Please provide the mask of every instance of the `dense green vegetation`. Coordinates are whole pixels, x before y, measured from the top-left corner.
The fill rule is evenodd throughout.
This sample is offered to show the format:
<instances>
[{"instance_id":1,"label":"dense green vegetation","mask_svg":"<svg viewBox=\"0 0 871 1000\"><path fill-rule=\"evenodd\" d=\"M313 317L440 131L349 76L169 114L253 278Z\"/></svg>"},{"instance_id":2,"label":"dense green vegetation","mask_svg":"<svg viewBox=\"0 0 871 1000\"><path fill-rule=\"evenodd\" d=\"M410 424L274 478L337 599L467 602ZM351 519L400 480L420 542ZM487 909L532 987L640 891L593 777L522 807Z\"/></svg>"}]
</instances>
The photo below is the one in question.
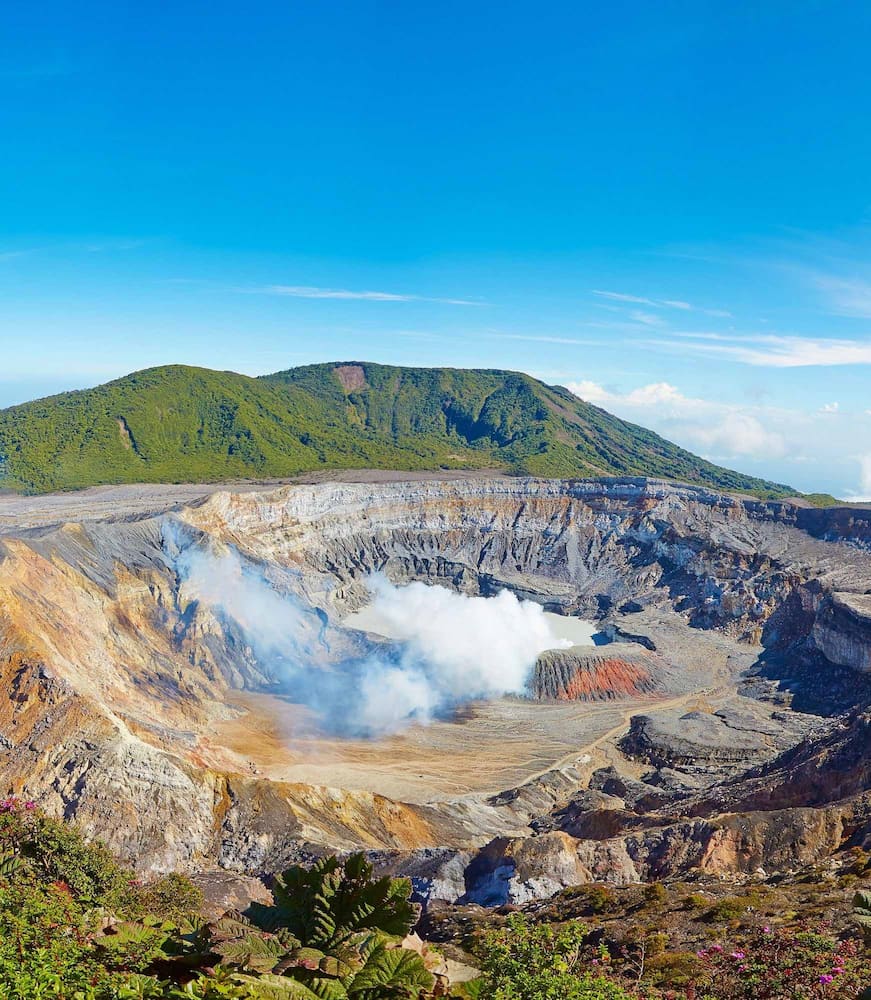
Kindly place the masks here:
<instances>
[{"instance_id":1,"label":"dense green vegetation","mask_svg":"<svg viewBox=\"0 0 871 1000\"><path fill-rule=\"evenodd\" d=\"M189 881L175 874L144 887L100 846L88 845L74 829L43 816L29 803L9 798L0 804L0 999L5 1000L41 1000L52 996L66 1000L289 1000L422 1000L433 995L435 979L418 953L400 946L419 913L408 900L411 886L406 880L376 879L362 855L349 858L343 864L329 858L310 870L294 867L275 880L273 905L252 906L245 915L233 912L210 924L197 914L203 897Z\"/></svg>"},{"instance_id":2,"label":"dense green vegetation","mask_svg":"<svg viewBox=\"0 0 871 1000\"><path fill-rule=\"evenodd\" d=\"M587 951L588 930L584 925L576 922L556 926L530 923L519 916L512 916L503 929L489 933L482 951L482 981L476 988L481 996L496 1000L630 1000L630 995L618 984L591 965Z\"/></svg>"},{"instance_id":3,"label":"dense green vegetation","mask_svg":"<svg viewBox=\"0 0 871 1000\"><path fill-rule=\"evenodd\" d=\"M497 468L521 474L567 477L602 475L650 475L765 496L783 496L795 492L785 486L733 472L699 458L652 433L582 401L563 388L548 386L526 375L505 371L401 368L357 362L308 366L258 378L179 366L150 369L89 390L66 393L0 411L0 486L28 492L79 488L104 483L206 481L287 477L320 469L383 468L403 470Z\"/></svg>"},{"instance_id":4,"label":"dense green vegetation","mask_svg":"<svg viewBox=\"0 0 871 1000\"><path fill-rule=\"evenodd\" d=\"M71 827L43 816L33 804L12 798L0 802L0 999L7 1000L412 1000L675 1000L788 1000L820 997L853 1000L868 986L868 956L860 940L871 897L864 889L855 894L853 928L835 935L821 920L806 928L757 890L713 908L706 897L677 897L663 886L634 887L635 902L619 904L615 892L600 886L578 887L534 915L485 913L488 926L465 943L481 975L468 983L451 984L438 953L408 946L406 935L419 916L406 879L376 878L364 857L326 858L309 869L294 866L275 879L271 904L254 904L209 923L198 914L203 896L186 878L172 874L144 886L99 846L89 844ZM705 943L694 950L673 950L667 917L675 907L705 929ZM859 851L842 879L863 878L869 870L867 857ZM552 905L583 908L593 919L553 918ZM598 918L620 907L623 931L597 925Z\"/></svg>"},{"instance_id":5,"label":"dense green vegetation","mask_svg":"<svg viewBox=\"0 0 871 1000\"><path fill-rule=\"evenodd\" d=\"M802 499L814 507L823 508L837 505L842 502L830 494L824 493L802 494Z\"/></svg>"}]
</instances>

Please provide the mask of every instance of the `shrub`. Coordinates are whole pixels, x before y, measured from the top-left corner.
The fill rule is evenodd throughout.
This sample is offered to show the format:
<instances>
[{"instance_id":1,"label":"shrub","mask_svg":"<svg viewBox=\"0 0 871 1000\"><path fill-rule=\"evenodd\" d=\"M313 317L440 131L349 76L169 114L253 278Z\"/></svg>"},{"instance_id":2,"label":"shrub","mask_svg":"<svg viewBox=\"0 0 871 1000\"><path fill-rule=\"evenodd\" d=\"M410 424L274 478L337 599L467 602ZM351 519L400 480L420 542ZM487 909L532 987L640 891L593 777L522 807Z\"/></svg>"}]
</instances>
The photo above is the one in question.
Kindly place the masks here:
<instances>
[{"instance_id":1,"label":"shrub","mask_svg":"<svg viewBox=\"0 0 871 1000\"><path fill-rule=\"evenodd\" d=\"M374 878L371 864L360 853L340 862L336 857L323 859L310 869L297 866L289 869L275 880L273 905L253 904L249 909L250 922L239 915L227 917L215 926L215 951L254 988L269 989L265 995L292 1000L380 1000L429 997L436 983L420 955L400 945L418 917L418 908L409 901L412 886L407 879Z\"/></svg>"},{"instance_id":2,"label":"shrub","mask_svg":"<svg viewBox=\"0 0 871 1000\"><path fill-rule=\"evenodd\" d=\"M199 912L203 904L203 892L182 874L172 873L144 885L137 894L136 906L140 911L171 919L185 917Z\"/></svg>"},{"instance_id":3,"label":"shrub","mask_svg":"<svg viewBox=\"0 0 871 1000\"><path fill-rule=\"evenodd\" d=\"M41 814L31 803L8 797L0 803L0 853L17 860L18 867L25 869L41 882L63 882L77 898L101 905L117 905L129 897L131 874L121 867L110 852L100 844L89 844L75 828Z\"/></svg>"},{"instance_id":4,"label":"shrub","mask_svg":"<svg viewBox=\"0 0 871 1000\"><path fill-rule=\"evenodd\" d=\"M757 900L753 896L729 896L716 901L706 914L706 919L712 922L727 922L741 919L754 909Z\"/></svg>"},{"instance_id":5,"label":"shrub","mask_svg":"<svg viewBox=\"0 0 871 1000\"><path fill-rule=\"evenodd\" d=\"M701 910L708 906L710 901L708 897L699 893L693 893L684 898L683 903L684 908L688 910Z\"/></svg>"},{"instance_id":6,"label":"shrub","mask_svg":"<svg viewBox=\"0 0 871 1000\"><path fill-rule=\"evenodd\" d=\"M643 979L645 984L672 988L685 986L695 981L701 968L701 961L693 952L661 952L648 957L645 964Z\"/></svg>"},{"instance_id":7,"label":"shrub","mask_svg":"<svg viewBox=\"0 0 871 1000\"><path fill-rule=\"evenodd\" d=\"M863 931L866 941L871 945L871 891L858 891L854 897L853 902L853 916L854 920Z\"/></svg>"},{"instance_id":8,"label":"shrub","mask_svg":"<svg viewBox=\"0 0 871 1000\"><path fill-rule=\"evenodd\" d=\"M96 959L88 937L92 929L82 908L71 895L67 887L59 883L44 886L35 883L28 877L0 887L0 995L5 1000L36 1000L43 997L73 997L77 990L88 995L109 983L110 975Z\"/></svg>"},{"instance_id":9,"label":"shrub","mask_svg":"<svg viewBox=\"0 0 871 1000\"><path fill-rule=\"evenodd\" d=\"M559 926L531 924L519 915L513 915L503 928L488 935L485 940L482 964L484 973L479 995L490 1000L627 1000L628 995L620 986L606 978L581 955L588 934L584 925L574 922Z\"/></svg>"},{"instance_id":10,"label":"shrub","mask_svg":"<svg viewBox=\"0 0 871 1000\"><path fill-rule=\"evenodd\" d=\"M643 893L645 902L650 905L660 905L666 902L669 897L666 887L660 883L657 882L648 884L645 888Z\"/></svg>"},{"instance_id":11,"label":"shrub","mask_svg":"<svg viewBox=\"0 0 871 1000\"><path fill-rule=\"evenodd\" d=\"M839 941L829 935L806 931L774 931L764 927L750 935L740 943L726 947L716 945L699 952L699 958L704 968L700 981L706 1000L778 1000L782 998L833 997L854 998L864 984L867 967L854 940Z\"/></svg>"}]
</instances>

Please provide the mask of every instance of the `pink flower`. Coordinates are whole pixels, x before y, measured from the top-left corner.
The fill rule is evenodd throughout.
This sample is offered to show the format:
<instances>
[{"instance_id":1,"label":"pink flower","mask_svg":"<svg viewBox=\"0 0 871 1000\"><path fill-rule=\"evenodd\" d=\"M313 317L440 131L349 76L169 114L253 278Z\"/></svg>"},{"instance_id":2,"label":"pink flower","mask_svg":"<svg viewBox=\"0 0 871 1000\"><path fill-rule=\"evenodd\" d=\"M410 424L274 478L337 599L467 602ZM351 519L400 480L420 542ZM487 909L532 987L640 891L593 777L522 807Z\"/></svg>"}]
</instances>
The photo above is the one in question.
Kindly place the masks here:
<instances>
[{"instance_id":1,"label":"pink flower","mask_svg":"<svg viewBox=\"0 0 871 1000\"><path fill-rule=\"evenodd\" d=\"M843 974L846 971L844 966L837 966L832 969L832 974L835 975Z\"/></svg>"},{"instance_id":2,"label":"pink flower","mask_svg":"<svg viewBox=\"0 0 871 1000\"><path fill-rule=\"evenodd\" d=\"M32 811L36 809L36 804L33 800L28 800L25 804L25 810Z\"/></svg>"},{"instance_id":3,"label":"pink flower","mask_svg":"<svg viewBox=\"0 0 871 1000\"><path fill-rule=\"evenodd\" d=\"M741 951L736 951L731 953L730 957L737 960L741 960L746 957L745 952Z\"/></svg>"},{"instance_id":4,"label":"pink flower","mask_svg":"<svg viewBox=\"0 0 871 1000\"><path fill-rule=\"evenodd\" d=\"M767 925L763 928L763 933L766 934L770 934L771 932L771 927Z\"/></svg>"},{"instance_id":5,"label":"pink flower","mask_svg":"<svg viewBox=\"0 0 871 1000\"><path fill-rule=\"evenodd\" d=\"M833 982L834 978L831 974L824 974L819 976L819 982L824 985L827 985Z\"/></svg>"},{"instance_id":6,"label":"pink flower","mask_svg":"<svg viewBox=\"0 0 871 1000\"><path fill-rule=\"evenodd\" d=\"M710 949L712 952L716 952L718 953L723 951L723 950L722 946L718 945L712 945Z\"/></svg>"}]
</instances>

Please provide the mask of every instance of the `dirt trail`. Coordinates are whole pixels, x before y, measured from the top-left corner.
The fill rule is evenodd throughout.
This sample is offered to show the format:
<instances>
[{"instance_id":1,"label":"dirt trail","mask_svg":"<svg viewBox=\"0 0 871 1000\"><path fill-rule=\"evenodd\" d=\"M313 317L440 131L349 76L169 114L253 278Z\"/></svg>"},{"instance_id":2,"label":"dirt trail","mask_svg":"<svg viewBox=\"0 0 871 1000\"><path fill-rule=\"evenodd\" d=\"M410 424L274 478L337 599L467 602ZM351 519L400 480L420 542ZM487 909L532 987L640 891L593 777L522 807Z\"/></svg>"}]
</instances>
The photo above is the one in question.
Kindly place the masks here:
<instances>
[{"instance_id":1,"label":"dirt trail","mask_svg":"<svg viewBox=\"0 0 871 1000\"><path fill-rule=\"evenodd\" d=\"M588 783L593 773L603 766L616 765L623 772L632 773L634 777L650 768L634 765L621 754L615 746L607 746L627 731L632 717L640 713L651 714L677 708L681 708L702 700L715 703L720 700L726 700L735 693L724 686L690 693L664 700L634 701L621 708L621 722L613 727L579 750L570 752L550 766L529 777L524 784L539 780L551 772L573 766L581 772L584 785Z\"/></svg>"}]
</instances>

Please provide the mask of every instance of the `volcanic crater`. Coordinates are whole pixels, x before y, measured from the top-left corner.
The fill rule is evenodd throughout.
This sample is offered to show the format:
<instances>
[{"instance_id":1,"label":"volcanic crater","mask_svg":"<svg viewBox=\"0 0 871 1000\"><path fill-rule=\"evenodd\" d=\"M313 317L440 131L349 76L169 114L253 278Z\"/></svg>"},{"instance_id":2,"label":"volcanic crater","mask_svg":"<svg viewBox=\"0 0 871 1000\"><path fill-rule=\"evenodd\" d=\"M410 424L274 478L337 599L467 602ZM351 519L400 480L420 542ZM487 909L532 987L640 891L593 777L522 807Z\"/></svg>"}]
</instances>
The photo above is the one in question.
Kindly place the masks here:
<instances>
[{"instance_id":1,"label":"volcanic crater","mask_svg":"<svg viewBox=\"0 0 871 1000\"><path fill-rule=\"evenodd\" d=\"M550 480L472 476L441 480L425 477L208 491L174 487L122 488L40 500L0 499L0 774L9 791L34 797L49 811L75 820L144 870L223 868L255 876L325 851L368 849L385 870L411 873L421 899L496 903L546 897L566 885L597 879L626 883L700 868L714 872L806 863L871 839L868 707L871 702L871 511L843 508L818 510L645 479ZM369 600L373 573L400 587L422 583L481 598L507 591L554 614L595 623L599 643L546 650L531 663L525 691L458 704L432 718L369 739L325 727L315 707L296 698L287 671L333 681L323 689L353 717L356 696L347 667L383 650L383 639L347 624ZM191 586L190 560L206 553L266 588L275 604L233 610L210 598L210 580ZM292 607L293 628L270 640Z\"/></svg>"}]
</instances>

